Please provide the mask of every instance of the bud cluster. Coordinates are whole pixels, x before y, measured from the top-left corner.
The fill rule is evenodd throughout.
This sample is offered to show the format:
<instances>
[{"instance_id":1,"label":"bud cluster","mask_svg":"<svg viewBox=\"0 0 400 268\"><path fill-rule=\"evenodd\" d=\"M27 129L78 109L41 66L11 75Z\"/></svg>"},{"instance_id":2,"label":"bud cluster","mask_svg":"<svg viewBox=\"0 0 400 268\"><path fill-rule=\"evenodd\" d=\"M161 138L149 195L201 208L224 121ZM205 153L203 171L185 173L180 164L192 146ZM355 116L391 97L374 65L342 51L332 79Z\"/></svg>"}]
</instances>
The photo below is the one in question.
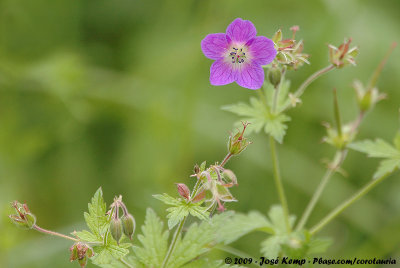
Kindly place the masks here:
<instances>
[{"instance_id":1,"label":"bud cluster","mask_svg":"<svg viewBox=\"0 0 400 268\"><path fill-rule=\"evenodd\" d=\"M356 65L355 58L358 55L359 51L358 47L349 48L352 40L351 39L345 39L344 41L338 48L330 44L328 45L329 49L329 60L335 67L340 68L341 68L350 64L354 66Z\"/></svg>"},{"instance_id":2,"label":"bud cluster","mask_svg":"<svg viewBox=\"0 0 400 268\"><path fill-rule=\"evenodd\" d=\"M126 206L122 201L122 196L114 197L114 201L111 206L109 213L111 217L110 224L110 232L112 236L117 242L118 244L121 239L122 235L123 234L132 240L136 225L134 217L129 213ZM123 214L121 218L119 215L119 211L121 207Z\"/></svg>"},{"instance_id":3,"label":"bud cluster","mask_svg":"<svg viewBox=\"0 0 400 268\"><path fill-rule=\"evenodd\" d=\"M87 259L92 257L93 255L94 257L94 253L92 248L86 244L82 242L77 242L77 243L70 247L71 257L70 255L70 260L71 262L77 260L80 265L82 268L86 266L87 262Z\"/></svg>"},{"instance_id":4,"label":"bud cluster","mask_svg":"<svg viewBox=\"0 0 400 268\"><path fill-rule=\"evenodd\" d=\"M27 229L31 229L35 226L36 222L36 217L30 211L26 203L22 204L17 201L12 202L12 207L16 210L16 214L9 215L9 217L16 226Z\"/></svg>"},{"instance_id":5,"label":"bud cluster","mask_svg":"<svg viewBox=\"0 0 400 268\"><path fill-rule=\"evenodd\" d=\"M275 44L275 48L278 52L275 60L274 60L276 64L284 65L292 69L297 69L305 63L309 64L307 59L310 55L302 53L304 48L303 41L301 40L297 42L295 39L296 32L299 30L299 26L294 26L289 29L292 31L292 38L287 39L283 39L283 35L280 29L276 32L272 38L272 40Z\"/></svg>"}]
</instances>

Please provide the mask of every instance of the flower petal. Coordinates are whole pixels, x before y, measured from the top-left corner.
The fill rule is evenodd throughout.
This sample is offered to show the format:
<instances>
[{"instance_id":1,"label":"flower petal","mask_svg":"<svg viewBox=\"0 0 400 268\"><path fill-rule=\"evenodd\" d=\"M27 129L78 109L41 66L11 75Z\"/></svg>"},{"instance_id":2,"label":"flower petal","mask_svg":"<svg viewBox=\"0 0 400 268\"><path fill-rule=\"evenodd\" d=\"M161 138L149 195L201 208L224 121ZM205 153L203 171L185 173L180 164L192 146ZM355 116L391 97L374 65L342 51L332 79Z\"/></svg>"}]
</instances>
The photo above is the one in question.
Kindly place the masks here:
<instances>
[{"instance_id":1,"label":"flower petal","mask_svg":"<svg viewBox=\"0 0 400 268\"><path fill-rule=\"evenodd\" d=\"M217 33L213 34L210 34L205 37L201 42L201 48L205 56L208 58L216 60L222 58L224 53L228 47L228 43L226 34L222 33Z\"/></svg>"},{"instance_id":2,"label":"flower petal","mask_svg":"<svg viewBox=\"0 0 400 268\"><path fill-rule=\"evenodd\" d=\"M246 42L256 37L257 32L255 27L252 22L251 22L247 20L242 20L241 18L237 18L227 27L226 34L235 42Z\"/></svg>"},{"instance_id":3,"label":"flower petal","mask_svg":"<svg viewBox=\"0 0 400 268\"><path fill-rule=\"evenodd\" d=\"M236 81L240 86L251 89L258 89L262 87L264 80L264 72L263 68L259 65L254 63L247 63L249 64L242 65L240 70L238 71Z\"/></svg>"},{"instance_id":4,"label":"flower petal","mask_svg":"<svg viewBox=\"0 0 400 268\"><path fill-rule=\"evenodd\" d=\"M219 60L214 62L211 66L210 71L210 83L213 85L225 85L231 83L235 81L236 73L233 69L232 65L222 60Z\"/></svg>"},{"instance_id":5,"label":"flower petal","mask_svg":"<svg viewBox=\"0 0 400 268\"><path fill-rule=\"evenodd\" d=\"M275 50L273 41L263 36L258 36L248 42L247 44L251 53L253 62L256 64L261 65L266 65L272 62L275 57L277 53L277 51Z\"/></svg>"}]
</instances>

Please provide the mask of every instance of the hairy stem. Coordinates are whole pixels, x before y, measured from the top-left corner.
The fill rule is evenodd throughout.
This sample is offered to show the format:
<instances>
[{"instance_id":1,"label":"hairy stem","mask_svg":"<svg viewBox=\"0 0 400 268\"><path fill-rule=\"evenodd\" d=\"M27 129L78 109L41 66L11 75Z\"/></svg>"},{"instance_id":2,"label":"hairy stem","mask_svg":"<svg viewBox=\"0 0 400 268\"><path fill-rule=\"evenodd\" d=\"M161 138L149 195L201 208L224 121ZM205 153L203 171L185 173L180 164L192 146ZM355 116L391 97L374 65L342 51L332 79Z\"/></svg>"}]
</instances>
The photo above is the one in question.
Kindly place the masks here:
<instances>
[{"instance_id":1,"label":"hairy stem","mask_svg":"<svg viewBox=\"0 0 400 268\"><path fill-rule=\"evenodd\" d=\"M316 72L307 78L299 87L295 92L293 95L295 98L299 98L304 92L307 87L315 80L324 74L335 68L336 67L332 64L331 64L326 67ZM283 111L289 108L290 107L290 103L289 103L285 105L282 110Z\"/></svg>"},{"instance_id":2,"label":"hairy stem","mask_svg":"<svg viewBox=\"0 0 400 268\"><path fill-rule=\"evenodd\" d=\"M347 154L347 150L343 151L338 151L335 155L333 162L326 172L316 190L313 195L302 216L296 228L296 230L300 230L303 228L312 212L321 195L325 188L328 182L337 169L338 169L343 162Z\"/></svg>"},{"instance_id":3,"label":"hairy stem","mask_svg":"<svg viewBox=\"0 0 400 268\"><path fill-rule=\"evenodd\" d=\"M48 230L42 228L37 225L35 225L34 224L33 229L35 229L35 230L45 234L56 236L70 240L77 242L79 242L79 239L74 238L67 235L66 235L56 232Z\"/></svg>"},{"instance_id":4,"label":"hairy stem","mask_svg":"<svg viewBox=\"0 0 400 268\"><path fill-rule=\"evenodd\" d=\"M232 156L232 154L230 153L228 153L220 165L222 167L225 165Z\"/></svg>"},{"instance_id":5,"label":"hairy stem","mask_svg":"<svg viewBox=\"0 0 400 268\"><path fill-rule=\"evenodd\" d=\"M134 266L128 263L124 258L120 258L119 261L124 265L129 268L134 268Z\"/></svg>"},{"instance_id":6,"label":"hairy stem","mask_svg":"<svg viewBox=\"0 0 400 268\"><path fill-rule=\"evenodd\" d=\"M310 229L310 234L313 235L320 231L323 227L324 227L341 213L348 207L366 194L386 178L389 174L380 177L368 183L351 197L345 201L320 221L320 222Z\"/></svg>"},{"instance_id":7,"label":"hairy stem","mask_svg":"<svg viewBox=\"0 0 400 268\"><path fill-rule=\"evenodd\" d=\"M174 234L174 236L171 242L170 246L162 264L162 268L164 268L166 267L171 256L175 248L178 238L181 233L185 222L187 218L187 216L184 217L184 218L180 223Z\"/></svg>"},{"instance_id":8,"label":"hairy stem","mask_svg":"<svg viewBox=\"0 0 400 268\"><path fill-rule=\"evenodd\" d=\"M288 233L290 233L291 229L289 221L289 214L287 202L282 183L281 178L279 166L278 156L277 154L275 141L273 137L269 136L270 145L272 161L273 161L273 171L275 183L277 188L280 201L283 209L285 221L286 228Z\"/></svg>"}]
</instances>

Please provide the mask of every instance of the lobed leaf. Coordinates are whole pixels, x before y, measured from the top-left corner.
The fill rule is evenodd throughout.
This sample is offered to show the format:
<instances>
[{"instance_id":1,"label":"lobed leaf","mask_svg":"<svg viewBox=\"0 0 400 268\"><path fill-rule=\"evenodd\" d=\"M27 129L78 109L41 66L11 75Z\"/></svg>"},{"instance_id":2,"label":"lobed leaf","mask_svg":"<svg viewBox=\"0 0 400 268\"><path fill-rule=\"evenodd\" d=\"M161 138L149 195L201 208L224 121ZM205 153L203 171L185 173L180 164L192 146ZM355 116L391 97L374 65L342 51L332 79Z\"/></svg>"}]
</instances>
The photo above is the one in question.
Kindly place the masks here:
<instances>
[{"instance_id":1,"label":"lobed leaf","mask_svg":"<svg viewBox=\"0 0 400 268\"><path fill-rule=\"evenodd\" d=\"M146 214L145 224L142 227L142 235L138 235L138 239L143 246L135 246L133 251L138 261L143 264L147 267L161 267L164 258L167 252L168 244L168 240L169 232L163 228L163 223L152 209L148 208Z\"/></svg>"}]
</instances>

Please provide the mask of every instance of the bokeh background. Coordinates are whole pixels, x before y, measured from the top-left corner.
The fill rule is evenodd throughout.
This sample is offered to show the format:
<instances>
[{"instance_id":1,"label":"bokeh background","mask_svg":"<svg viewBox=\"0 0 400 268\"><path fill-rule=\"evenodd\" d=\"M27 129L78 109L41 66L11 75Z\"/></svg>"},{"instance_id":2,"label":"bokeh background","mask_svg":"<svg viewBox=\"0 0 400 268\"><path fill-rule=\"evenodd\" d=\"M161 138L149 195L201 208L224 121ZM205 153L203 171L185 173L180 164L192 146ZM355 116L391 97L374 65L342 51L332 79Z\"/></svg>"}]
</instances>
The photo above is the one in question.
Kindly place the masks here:
<instances>
[{"instance_id":1,"label":"bokeh background","mask_svg":"<svg viewBox=\"0 0 400 268\"><path fill-rule=\"evenodd\" d=\"M176 193L174 182L194 183L189 177L195 163L220 161L226 153L227 138L236 117L219 109L224 105L247 100L256 93L233 84L221 87L212 87L208 80L210 61L204 57L200 49L200 42L206 34L225 31L227 25L238 16L250 20L256 25L259 35L271 36L280 27L289 35L289 26L300 25L298 36L305 40L305 52L311 54L311 64L288 74L294 88L313 72L327 65L327 43L340 44L344 37L350 37L361 48L357 66L331 72L310 86L303 99L303 104L289 113L292 118L284 145L279 146L284 183L291 212L300 216L324 171L323 159L332 158L333 148L321 143L324 132L321 121L332 121L332 88L337 88L344 120L352 120L357 111L351 83L356 77L365 83L393 41L400 41L400 2L396 0L257 1L173 0L160 1L116 0L39 0L33 1L0 0L0 267L77 267L76 263L68 263L70 242L15 228L8 219L9 202L15 200L26 201L37 216L39 225L65 233L84 227L83 214L89 200L98 187L102 186L106 200L110 202L114 195L121 194L140 226L143 222L146 207L153 207L159 215L165 216L165 206L150 196L156 193ZM336 238L325 257L396 257L400 262L400 174L396 173L324 229L321 235ZM255 142L241 156L233 159L227 166L236 172L240 186L232 190L239 202L227 207L237 211L259 210L266 213L271 205L279 202L272 177L271 164L266 137L262 134L249 137ZM399 128L398 114L400 95L400 51L397 47L382 74L378 87L390 97L381 102L362 125L359 138L381 137L389 142ZM309 222L310 227L344 199L370 180L378 161L351 151L343 167L350 176L334 176ZM255 232L234 245L254 256L259 256L259 243L264 235Z\"/></svg>"}]
</instances>

